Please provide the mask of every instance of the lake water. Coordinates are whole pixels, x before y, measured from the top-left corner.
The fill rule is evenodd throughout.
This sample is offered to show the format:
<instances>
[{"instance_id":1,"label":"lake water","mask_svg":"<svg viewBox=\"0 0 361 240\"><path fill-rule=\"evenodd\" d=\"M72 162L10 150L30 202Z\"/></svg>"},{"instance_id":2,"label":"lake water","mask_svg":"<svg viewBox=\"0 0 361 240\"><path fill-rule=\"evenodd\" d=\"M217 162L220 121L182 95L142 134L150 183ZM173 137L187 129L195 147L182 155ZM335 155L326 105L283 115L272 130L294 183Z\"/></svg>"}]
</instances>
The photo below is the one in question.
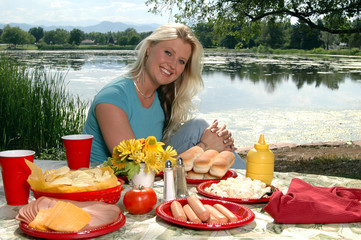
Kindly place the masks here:
<instances>
[{"instance_id":1,"label":"lake water","mask_svg":"<svg viewBox=\"0 0 361 240\"><path fill-rule=\"evenodd\" d=\"M199 108L199 115L210 121L217 118L231 130L237 146L249 146L257 142L260 134L264 132L267 143L290 142L298 144L323 141L348 141L361 140L361 57L329 56L265 55L256 55L232 52L213 52L206 52L203 76L205 85L204 89L195 101ZM106 84L125 72L126 65L134 61L134 51L17 51L8 53L30 66L41 66L52 72L61 72L65 74L70 92L79 96L83 99L91 101L95 94Z\"/></svg>"}]
</instances>

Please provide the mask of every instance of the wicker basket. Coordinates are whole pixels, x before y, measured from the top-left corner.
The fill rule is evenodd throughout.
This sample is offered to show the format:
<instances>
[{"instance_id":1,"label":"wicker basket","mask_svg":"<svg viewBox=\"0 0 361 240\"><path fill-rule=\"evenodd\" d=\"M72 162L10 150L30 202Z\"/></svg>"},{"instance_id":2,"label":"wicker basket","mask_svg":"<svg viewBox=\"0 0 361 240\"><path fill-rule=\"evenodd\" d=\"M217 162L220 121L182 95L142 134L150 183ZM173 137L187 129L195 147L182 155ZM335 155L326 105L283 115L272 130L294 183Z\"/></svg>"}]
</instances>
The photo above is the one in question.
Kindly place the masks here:
<instances>
[{"instance_id":1,"label":"wicker basket","mask_svg":"<svg viewBox=\"0 0 361 240\"><path fill-rule=\"evenodd\" d=\"M104 202L110 204L116 204L119 200L121 195L121 191L123 190L122 184L123 186L124 182L121 178L117 180L121 183L117 186L112 188L94 191L83 192L69 193L61 193L41 192L37 191L31 188L30 188L33 193L34 197L37 199L43 196L48 197L59 199L65 199L79 201L99 201Z\"/></svg>"}]
</instances>

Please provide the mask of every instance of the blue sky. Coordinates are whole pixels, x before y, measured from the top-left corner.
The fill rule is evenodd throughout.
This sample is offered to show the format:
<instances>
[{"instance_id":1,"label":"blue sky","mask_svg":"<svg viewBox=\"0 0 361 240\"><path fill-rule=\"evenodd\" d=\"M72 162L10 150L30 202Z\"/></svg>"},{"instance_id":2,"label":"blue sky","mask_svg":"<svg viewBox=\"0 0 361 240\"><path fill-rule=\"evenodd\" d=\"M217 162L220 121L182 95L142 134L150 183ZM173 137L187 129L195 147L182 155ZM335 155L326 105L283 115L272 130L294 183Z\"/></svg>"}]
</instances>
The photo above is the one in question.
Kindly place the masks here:
<instances>
[{"instance_id":1,"label":"blue sky","mask_svg":"<svg viewBox=\"0 0 361 240\"><path fill-rule=\"evenodd\" d=\"M145 0L61 0L0 0L0 22L5 24L13 22L17 23L40 24L38 23L52 24L50 23L75 24L80 26L103 21L121 22L128 23L135 23L140 24L149 23L166 24L169 20L169 15L166 16L156 15L147 12L149 8L145 5Z\"/></svg>"}]
</instances>

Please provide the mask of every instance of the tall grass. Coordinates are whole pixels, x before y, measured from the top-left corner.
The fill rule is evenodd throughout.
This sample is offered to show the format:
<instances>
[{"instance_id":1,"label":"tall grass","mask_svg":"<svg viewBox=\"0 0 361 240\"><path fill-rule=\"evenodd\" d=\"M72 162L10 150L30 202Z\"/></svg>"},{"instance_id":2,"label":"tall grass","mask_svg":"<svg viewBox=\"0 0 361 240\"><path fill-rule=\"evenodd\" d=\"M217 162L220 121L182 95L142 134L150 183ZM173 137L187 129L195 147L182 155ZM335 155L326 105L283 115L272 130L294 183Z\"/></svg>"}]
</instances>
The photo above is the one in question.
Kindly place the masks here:
<instances>
[{"instance_id":1,"label":"tall grass","mask_svg":"<svg viewBox=\"0 0 361 240\"><path fill-rule=\"evenodd\" d=\"M361 56L361 50L358 48L350 48L352 49L344 48L334 49L328 50L321 48L316 48L311 50L295 49L273 49L269 47L261 45L257 46L259 47L254 47L250 49L248 49L244 51L249 51L253 53L270 54L310 54L331 55L346 55L357 56Z\"/></svg>"},{"instance_id":2,"label":"tall grass","mask_svg":"<svg viewBox=\"0 0 361 240\"><path fill-rule=\"evenodd\" d=\"M61 136L68 134L75 134L81 132L85 121L86 113L87 103L72 95L67 91L64 76L58 73L52 74L48 73L41 69L30 69L25 66L21 66L12 59L3 54L0 57L0 150L19 149L30 149L35 151L38 158L44 152L48 154L52 151L58 151L63 148L62 145Z\"/></svg>"}]
</instances>

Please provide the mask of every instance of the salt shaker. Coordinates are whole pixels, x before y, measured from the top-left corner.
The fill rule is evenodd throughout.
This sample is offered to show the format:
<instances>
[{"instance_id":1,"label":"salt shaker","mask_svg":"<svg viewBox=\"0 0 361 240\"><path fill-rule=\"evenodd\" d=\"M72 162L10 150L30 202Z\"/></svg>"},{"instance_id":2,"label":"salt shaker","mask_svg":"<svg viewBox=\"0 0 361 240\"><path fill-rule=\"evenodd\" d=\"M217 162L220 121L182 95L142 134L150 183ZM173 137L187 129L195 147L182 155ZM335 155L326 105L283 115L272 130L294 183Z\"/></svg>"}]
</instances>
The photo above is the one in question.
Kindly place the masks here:
<instances>
[{"instance_id":1,"label":"salt shaker","mask_svg":"<svg viewBox=\"0 0 361 240\"><path fill-rule=\"evenodd\" d=\"M183 161L184 160L180 157L178 157L177 162L177 164L175 168L176 176L176 197L177 199L182 198L187 198L189 195L187 188L187 185L185 171Z\"/></svg>"},{"instance_id":2,"label":"salt shaker","mask_svg":"<svg viewBox=\"0 0 361 240\"><path fill-rule=\"evenodd\" d=\"M164 175L164 181L163 196L163 200L166 201L172 200L175 199L175 191L173 169L172 164L170 160L167 160L165 164Z\"/></svg>"}]
</instances>

